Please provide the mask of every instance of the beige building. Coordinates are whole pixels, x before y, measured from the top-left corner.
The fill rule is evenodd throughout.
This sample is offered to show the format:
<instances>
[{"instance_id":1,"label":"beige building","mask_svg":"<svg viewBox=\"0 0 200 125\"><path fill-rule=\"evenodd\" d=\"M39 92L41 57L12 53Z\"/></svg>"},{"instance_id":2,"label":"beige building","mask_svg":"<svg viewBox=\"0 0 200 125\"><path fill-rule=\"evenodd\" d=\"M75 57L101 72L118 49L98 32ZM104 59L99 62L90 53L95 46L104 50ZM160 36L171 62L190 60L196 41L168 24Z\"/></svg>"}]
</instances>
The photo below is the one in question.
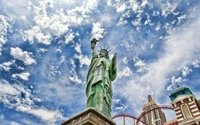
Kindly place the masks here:
<instances>
[{"instance_id":1,"label":"beige building","mask_svg":"<svg viewBox=\"0 0 200 125\"><path fill-rule=\"evenodd\" d=\"M141 113L145 113L141 119L143 121L149 125L164 125L165 121L166 123L166 118L164 112L162 112L162 110L158 108L158 109L151 110L154 108L158 107L158 106L153 100L151 96L152 95L148 95L148 103L147 103L144 105L142 110L144 111Z\"/></svg>"},{"instance_id":2,"label":"beige building","mask_svg":"<svg viewBox=\"0 0 200 125\"><path fill-rule=\"evenodd\" d=\"M163 124L165 125L179 125L177 121L177 119L173 119L173 120L168 121Z\"/></svg>"}]
</instances>

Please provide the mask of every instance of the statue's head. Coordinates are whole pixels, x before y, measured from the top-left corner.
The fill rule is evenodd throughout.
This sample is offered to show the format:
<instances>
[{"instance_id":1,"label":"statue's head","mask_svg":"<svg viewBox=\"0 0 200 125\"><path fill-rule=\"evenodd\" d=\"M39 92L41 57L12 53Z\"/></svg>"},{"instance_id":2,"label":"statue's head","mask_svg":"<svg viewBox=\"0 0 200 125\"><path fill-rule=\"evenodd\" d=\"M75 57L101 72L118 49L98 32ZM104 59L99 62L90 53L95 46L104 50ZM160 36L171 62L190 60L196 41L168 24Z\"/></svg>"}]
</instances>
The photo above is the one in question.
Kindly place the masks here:
<instances>
[{"instance_id":1,"label":"statue's head","mask_svg":"<svg viewBox=\"0 0 200 125\"><path fill-rule=\"evenodd\" d=\"M99 53L100 58L101 57L104 57L108 59L109 59L109 51L106 49L101 49Z\"/></svg>"}]
</instances>

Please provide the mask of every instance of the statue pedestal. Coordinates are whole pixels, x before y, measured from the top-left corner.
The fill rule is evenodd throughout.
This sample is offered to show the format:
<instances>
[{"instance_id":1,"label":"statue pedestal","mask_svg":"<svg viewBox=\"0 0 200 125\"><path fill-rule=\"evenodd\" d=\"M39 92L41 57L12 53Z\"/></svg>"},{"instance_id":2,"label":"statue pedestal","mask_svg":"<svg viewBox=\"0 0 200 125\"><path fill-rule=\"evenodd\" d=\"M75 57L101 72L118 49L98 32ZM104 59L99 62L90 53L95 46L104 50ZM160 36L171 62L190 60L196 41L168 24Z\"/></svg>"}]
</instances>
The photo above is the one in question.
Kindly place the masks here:
<instances>
[{"instance_id":1,"label":"statue pedestal","mask_svg":"<svg viewBox=\"0 0 200 125\"><path fill-rule=\"evenodd\" d=\"M82 112L77 115L70 118L68 120L61 124L62 125L116 125L116 124L112 119L108 119L107 117L93 109L94 108L90 108Z\"/></svg>"}]
</instances>

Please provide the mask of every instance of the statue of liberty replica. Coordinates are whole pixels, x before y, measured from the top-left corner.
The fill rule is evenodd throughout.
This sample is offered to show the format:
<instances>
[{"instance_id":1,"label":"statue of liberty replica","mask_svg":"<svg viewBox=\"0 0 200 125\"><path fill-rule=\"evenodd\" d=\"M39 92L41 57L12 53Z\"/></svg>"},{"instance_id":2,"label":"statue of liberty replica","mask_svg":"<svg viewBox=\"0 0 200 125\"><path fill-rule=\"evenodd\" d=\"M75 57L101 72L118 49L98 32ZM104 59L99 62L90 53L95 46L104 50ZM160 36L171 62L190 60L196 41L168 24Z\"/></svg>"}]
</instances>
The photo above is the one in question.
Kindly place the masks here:
<instances>
[{"instance_id":1,"label":"statue of liberty replica","mask_svg":"<svg viewBox=\"0 0 200 125\"><path fill-rule=\"evenodd\" d=\"M97 55L96 52L95 47L98 41L95 38L91 40L92 57L87 76L86 83L87 108L86 110L70 118L61 124L62 125L116 125L116 123L112 120L111 115L112 94L112 85L111 81L114 81L117 75L116 60L117 53L116 52L112 59L113 60L109 60L109 52L108 48L101 48L101 49Z\"/></svg>"},{"instance_id":2,"label":"statue of liberty replica","mask_svg":"<svg viewBox=\"0 0 200 125\"><path fill-rule=\"evenodd\" d=\"M91 41L92 57L91 62L89 67L86 81L87 85L86 88L87 104L87 108L93 108L98 111L99 111L105 115L106 117L111 118L111 114L112 94L112 81L114 81L117 75L116 60L117 53L116 52L112 59L113 60L109 60L109 52L108 48L101 48L101 51L100 49L99 54L96 54L96 52L95 47L98 41L94 38Z\"/></svg>"}]
</instances>

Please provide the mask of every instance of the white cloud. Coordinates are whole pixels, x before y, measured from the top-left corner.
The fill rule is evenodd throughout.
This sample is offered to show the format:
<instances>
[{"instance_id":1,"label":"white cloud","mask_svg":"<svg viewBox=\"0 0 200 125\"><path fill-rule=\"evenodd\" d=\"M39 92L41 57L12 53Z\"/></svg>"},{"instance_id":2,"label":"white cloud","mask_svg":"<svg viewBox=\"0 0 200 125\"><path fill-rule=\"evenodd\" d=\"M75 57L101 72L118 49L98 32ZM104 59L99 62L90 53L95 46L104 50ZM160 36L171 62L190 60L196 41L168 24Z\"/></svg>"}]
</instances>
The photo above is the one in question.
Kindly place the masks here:
<instances>
[{"instance_id":1,"label":"white cloud","mask_svg":"<svg viewBox=\"0 0 200 125\"><path fill-rule=\"evenodd\" d=\"M1 87L0 91L1 99L2 100L3 93L4 94L15 95L19 95L20 93L16 87L14 86L9 85L6 81L2 81L4 82L0 82Z\"/></svg>"},{"instance_id":2,"label":"white cloud","mask_svg":"<svg viewBox=\"0 0 200 125\"><path fill-rule=\"evenodd\" d=\"M121 103L121 99L112 99L112 103L113 102L117 104L119 104L120 101Z\"/></svg>"},{"instance_id":3,"label":"white cloud","mask_svg":"<svg viewBox=\"0 0 200 125\"><path fill-rule=\"evenodd\" d=\"M147 19L145 20L144 25L150 24L151 22L150 17L147 13L146 16L147 14Z\"/></svg>"},{"instance_id":4,"label":"white cloud","mask_svg":"<svg viewBox=\"0 0 200 125\"><path fill-rule=\"evenodd\" d=\"M27 51L22 51L22 49L17 47L15 48L11 48L10 54L16 59L23 61L25 65L26 64L27 65L36 64L36 62L30 55Z\"/></svg>"},{"instance_id":5,"label":"white cloud","mask_svg":"<svg viewBox=\"0 0 200 125\"><path fill-rule=\"evenodd\" d=\"M195 68L199 68L200 66L199 65L199 61L198 60L194 60L193 63L192 63Z\"/></svg>"},{"instance_id":6,"label":"white cloud","mask_svg":"<svg viewBox=\"0 0 200 125\"><path fill-rule=\"evenodd\" d=\"M66 35L65 36L65 42L63 43L67 44L72 41L74 41L72 40L76 37L75 36L72 32L70 32Z\"/></svg>"},{"instance_id":7,"label":"white cloud","mask_svg":"<svg viewBox=\"0 0 200 125\"><path fill-rule=\"evenodd\" d=\"M16 122L13 121L9 124L12 125L23 125Z\"/></svg>"},{"instance_id":8,"label":"white cloud","mask_svg":"<svg viewBox=\"0 0 200 125\"><path fill-rule=\"evenodd\" d=\"M87 9L90 10L96 9L99 3L99 0L88 0L86 4Z\"/></svg>"},{"instance_id":9,"label":"white cloud","mask_svg":"<svg viewBox=\"0 0 200 125\"><path fill-rule=\"evenodd\" d=\"M146 95L149 94L150 91L146 90L146 83L145 86L142 86L141 83L139 83L138 79L134 78L135 79L131 80L130 79L125 81L119 84L123 85L119 87L121 88L117 90L117 94L124 98L126 98L126 100L129 106L133 109L134 109L133 113L140 114L142 109L143 108L138 108L141 107L145 103L147 99L146 100ZM134 102L134 103L131 102L135 101ZM138 99L140 100L137 100Z\"/></svg>"},{"instance_id":10,"label":"white cloud","mask_svg":"<svg viewBox=\"0 0 200 125\"><path fill-rule=\"evenodd\" d=\"M137 68L136 72L141 73L148 70L148 68L147 68L145 63L143 62L145 61L143 61L138 58L134 58L133 60L135 61L134 66L138 67Z\"/></svg>"},{"instance_id":11,"label":"white cloud","mask_svg":"<svg viewBox=\"0 0 200 125\"><path fill-rule=\"evenodd\" d=\"M184 80L182 79L184 78L180 77L177 78L173 76L171 81L172 83L173 84L180 83Z\"/></svg>"},{"instance_id":12,"label":"white cloud","mask_svg":"<svg viewBox=\"0 0 200 125\"><path fill-rule=\"evenodd\" d=\"M139 60L133 65L137 66L142 67L140 66L145 66L145 65L144 61L140 60Z\"/></svg>"},{"instance_id":13,"label":"white cloud","mask_svg":"<svg viewBox=\"0 0 200 125\"><path fill-rule=\"evenodd\" d=\"M7 41L5 36L6 36L7 33L9 28L11 27L9 23L8 22L9 19L6 17L2 15L0 15L0 23L1 21L0 26L0 57L2 55L1 50L2 52L2 47L6 42Z\"/></svg>"},{"instance_id":14,"label":"white cloud","mask_svg":"<svg viewBox=\"0 0 200 125\"><path fill-rule=\"evenodd\" d=\"M148 0L142 0L141 8L142 7L143 7L147 5L148 4Z\"/></svg>"},{"instance_id":15,"label":"white cloud","mask_svg":"<svg viewBox=\"0 0 200 125\"><path fill-rule=\"evenodd\" d=\"M172 85L171 83L167 88L166 90L168 91L172 91L173 90Z\"/></svg>"},{"instance_id":16,"label":"white cloud","mask_svg":"<svg viewBox=\"0 0 200 125\"><path fill-rule=\"evenodd\" d=\"M78 53L81 53L81 44L76 44L75 49Z\"/></svg>"},{"instance_id":17,"label":"white cloud","mask_svg":"<svg viewBox=\"0 0 200 125\"><path fill-rule=\"evenodd\" d=\"M180 24L182 20L186 19L186 14L185 14L183 15L182 15L178 17L177 16L178 22L177 24Z\"/></svg>"},{"instance_id":18,"label":"white cloud","mask_svg":"<svg viewBox=\"0 0 200 125\"><path fill-rule=\"evenodd\" d=\"M123 63L126 64L128 63L128 61L127 57L124 57L122 60Z\"/></svg>"},{"instance_id":19,"label":"white cloud","mask_svg":"<svg viewBox=\"0 0 200 125\"><path fill-rule=\"evenodd\" d=\"M49 110L43 107L37 107L33 104L36 103L32 100L38 100L38 98L33 97L30 90L20 85L15 84L13 85L9 84L8 82L4 80L5 81L0 81L0 85L2 89L0 89L0 102L2 102L5 106L9 108L14 109L17 111L22 112L33 115L39 118L44 121L48 124L54 125L55 123L58 119L62 119L63 121L63 117L60 111L56 110ZM24 93L24 98L21 97L21 94ZM13 103L14 102L16 103Z\"/></svg>"},{"instance_id":20,"label":"white cloud","mask_svg":"<svg viewBox=\"0 0 200 125\"><path fill-rule=\"evenodd\" d=\"M50 74L53 76L60 75L62 73L58 70L59 66L51 66L50 69ZM62 62L62 59L61 60ZM61 62L60 61L60 63L61 63Z\"/></svg>"},{"instance_id":21,"label":"white cloud","mask_svg":"<svg viewBox=\"0 0 200 125\"><path fill-rule=\"evenodd\" d=\"M97 23L93 23L92 34L93 36L92 37L97 39L98 40L104 37L102 36L106 33L103 31L105 31L104 27L103 29L100 23L98 21Z\"/></svg>"},{"instance_id":22,"label":"white cloud","mask_svg":"<svg viewBox=\"0 0 200 125\"><path fill-rule=\"evenodd\" d=\"M141 22L140 22L142 18L137 18L137 19L131 22L135 27L142 25L141 24Z\"/></svg>"},{"instance_id":23,"label":"white cloud","mask_svg":"<svg viewBox=\"0 0 200 125\"><path fill-rule=\"evenodd\" d=\"M182 76L185 77L193 71L193 70L188 67L184 66L182 70Z\"/></svg>"},{"instance_id":24,"label":"white cloud","mask_svg":"<svg viewBox=\"0 0 200 125\"><path fill-rule=\"evenodd\" d=\"M162 1L157 1L160 6L162 11L162 15L165 16L166 16L171 13L175 11L174 10L177 8L177 4L178 5L176 1L170 3L169 1L164 2Z\"/></svg>"},{"instance_id":25,"label":"white cloud","mask_svg":"<svg viewBox=\"0 0 200 125\"><path fill-rule=\"evenodd\" d=\"M70 74L73 75L69 77L70 80L75 83L80 84L82 83L82 80L78 78L80 77L75 73L71 74L73 73Z\"/></svg>"},{"instance_id":26,"label":"white cloud","mask_svg":"<svg viewBox=\"0 0 200 125\"><path fill-rule=\"evenodd\" d=\"M129 22L126 20L123 19L125 18L120 17L119 22L118 21L117 26L121 26L127 24Z\"/></svg>"},{"instance_id":27,"label":"white cloud","mask_svg":"<svg viewBox=\"0 0 200 125\"><path fill-rule=\"evenodd\" d=\"M82 84L82 81L78 76L75 70L76 66L74 60L71 59L70 61L72 65L72 69L71 69L69 78L72 82L80 84L81 82Z\"/></svg>"},{"instance_id":28,"label":"white cloud","mask_svg":"<svg viewBox=\"0 0 200 125\"><path fill-rule=\"evenodd\" d=\"M51 125L55 125L56 120L59 119L64 119L62 115L59 111L53 111L43 108L34 108L30 106L19 105L21 106L17 106L16 109L18 111L19 111L33 115L39 118L44 121L48 124Z\"/></svg>"},{"instance_id":29,"label":"white cloud","mask_svg":"<svg viewBox=\"0 0 200 125\"><path fill-rule=\"evenodd\" d=\"M123 12L127 9L127 7L125 3L120 3L122 4L117 4L116 6L116 10L118 13Z\"/></svg>"},{"instance_id":30,"label":"white cloud","mask_svg":"<svg viewBox=\"0 0 200 125\"><path fill-rule=\"evenodd\" d=\"M44 48L40 48L39 51L41 51L43 53L47 51L48 51L48 50Z\"/></svg>"},{"instance_id":31,"label":"white cloud","mask_svg":"<svg viewBox=\"0 0 200 125\"><path fill-rule=\"evenodd\" d=\"M162 25L159 24L157 25L155 30L158 31L162 28L159 27Z\"/></svg>"},{"instance_id":32,"label":"white cloud","mask_svg":"<svg viewBox=\"0 0 200 125\"><path fill-rule=\"evenodd\" d=\"M58 48L54 49L57 50L55 51L61 54L62 53L62 49Z\"/></svg>"},{"instance_id":33,"label":"white cloud","mask_svg":"<svg viewBox=\"0 0 200 125\"><path fill-rule=\"evenodd\" d=\"M49 33L45 34L41 31L40 27L36 26L32 27L32 29L28 30L27 30L23 33L25 34L22 34L23 39L24 41L28 40L31 44L34 43L34 38L38 40L38 42L46 45L50 45L51 43L51 39L52 39L50 34Z\"/></svg>"},{"instance_id":34,"label":"white cloud","mask_svg":"<svg viewBox=\"0 0 200 125\"><path fill-rule=\"evenodd\" d=\"M167 82L167 77L171 74L175 72L178 72L179 67L183 67L186 65L192 65L193 61L191 60L197 59L199 58L197 54L195 53L198 53L200 49L199 39L200 39L199 35L197 34L200 29L199 30L200 25L199 21L199 17L198 19L193 22L194 23L187 24L187 26L184 25L183 27L187 27L187 30L181 30L181 27L173 32L171 36L166 40L165 45L165 52L160 56L158 60L152 63L148 64L149 69L150 69L148 73L145 75L141 77L142 82L145 83L149 83L153 86L152 88L158 88L155 86L161 86L157 89L155 91L159 96L158 92L163 89L163 85L164 87ZM190 43L187 42L190 41ZM181 79L177 80L180 81L180 80ZM185 71L184 74L185 76Z\"/></svg>"},{"instance_id":35,"label":"white cloud","mask_svg":"<svg viewBox=\"0 0 200 125\"><path fill-rule=\"evenodd\" d=\"M11 67L10 69L10 66L15 63L15 60L13 60L11 61L5 62L1 64L0 65L0 69L4 70L5 71L10 71Z\"/></svg>"},{"instance_id":36,"label":"white cloud","mask_svg":"<svg viewBox=\"0 0 200 125\"><path fill-rule=\"evenodd\" d=\"M66 56L61 56L61 60L60 63L62 63L66 60L65 57Z\"/></svg>"},{"instance_id":37,"label":"white cloud","mask_svg":"<svg viewBox=\"0 0 200 125\"><path fill-rule=\"evenodd\" d=\"M115 110L123 111L127 109L127 106L123 105L119 107L114 108L116 109Z\"/></svg>"},{"instance_id":38,"label":"white cloud","mask_svg":"<svg viewBox=\"0 0 200 125\"><path fill-rule=\"evenodd\" d=\"M200 35L198 35L200 28L200 18L198 17L194 21L177 28L172 32L171 36L165 39L163 46L163 50L156 59L151 62L148 62L145 64L148 69L144 74L137 74L133 72L130 77L129 77L122 83L119 82L121 87L116 89L118 95L127 99L127 103L137 110L138 114L142 110L137 108L143 105L146 99L144 97L151 93L154 98L156 102L160 97L166 97L166 90L172 90L173 88L174 82L181 82L185 80L181 77L174 77L171 82L169 79L176 74L180 74L180 69L185 66L198 65L198 61L194 63L194 60L199 60L200 58L199 54L200 52L200 46L199 42L200 38ZM125 74L129 74L130 70L129 68L124 68L124 71L118 71L118 78ZM185 76L192 71L186 68L183 74ZM169 99L165 102L170 104ZM166 85L172 82L172 85ZM186 30L181 30L184 28ZM139 98L141 100L136 100ZM140 63L137 64L140 65Z\"/></svg>"},{"instance_id":39,"label":"white cloud","mask_svg":"<svg viewBox=\"0 0 200 125\"><path fill-rule=\"evenodd\" d=\"M15 73L17 74L12 74L13 79L14 78L18 77L23 80L26 81L30 80L29 79L30 73L26 72L22 72L24 73L18 73L20 74Z\"/></svg>"},{"instance_id":40,"label":"white cloud","mask_svg":"<svg viewBox=\"0 0 200 125\"><path fill-rule=\"evenodd\" d=\"M75 58L79 59L80 65L81 68L84 64L85 65L89 66L89 65L91 61L88 56L83 55L79 55L75 54L74 58Z\"/></svg>"},{"instance_id":41,"label":"white cloud","mask_svg":"<svg viewBox=\"0 0 200 125\"><path fill-rule=\"evenodd\" d=\"M46 35L43 33L40 32L35 35L35 36L39 43L42 43L46 45L50 45L51 43L51 35L50 34L46 34Z\"/></svg>"},{"instance_id":42,"label":"white cloud","mask_svg":"<svg viewBox=\"0 0 200 125\"><path fill-rule=\"evenodd\" d=\"M129 67L125 67L124 69L123 67L123 70L118 72L118 77L120 78L124 76L126 76L126 77L131 75L132 73Z\"/></svg>"},{"instance_id":43,"label":"white cloud","mask_svg":"<svg viewBox=\"0 0 200 125\"><path fill-rule=\"evenodd\" d=\"M154 44L151 44L150 47L150 49L153 49L154 48Z\"/></svg>"},{"instance_id":44,"label":"white cloud","mask_svg":"<svg viewBox=\"0 0 200 125\"><path fill-rule=\"evenodd\" d=\"M55 2L48 0L44 0L46 1L33 2L29 2L28 5L28 9L33 15L33 17L34 23L32 28L25 31L22 35L22 36L26 41L28 39L30 43L34 43L34 39L37 39L39 43L45 44L46 45L50 45L52 40L53 36L57 36L59 37L64 34L65 34L65 39L64 43L68 44L69 42L73 41L73 40L75 36L73 32L69 27L69 26L74 27L85 24L89 24L89 23L94 20L88 15L92 14L93 10L97 10L97 8L99 1L97 0L88 0L87 2L73 1L63 1ZM63 5L65 5L65 9L64 7L62 8ZM47 11L47 10L51 10L52 11Z\"/></svg>"}]
</instances>

